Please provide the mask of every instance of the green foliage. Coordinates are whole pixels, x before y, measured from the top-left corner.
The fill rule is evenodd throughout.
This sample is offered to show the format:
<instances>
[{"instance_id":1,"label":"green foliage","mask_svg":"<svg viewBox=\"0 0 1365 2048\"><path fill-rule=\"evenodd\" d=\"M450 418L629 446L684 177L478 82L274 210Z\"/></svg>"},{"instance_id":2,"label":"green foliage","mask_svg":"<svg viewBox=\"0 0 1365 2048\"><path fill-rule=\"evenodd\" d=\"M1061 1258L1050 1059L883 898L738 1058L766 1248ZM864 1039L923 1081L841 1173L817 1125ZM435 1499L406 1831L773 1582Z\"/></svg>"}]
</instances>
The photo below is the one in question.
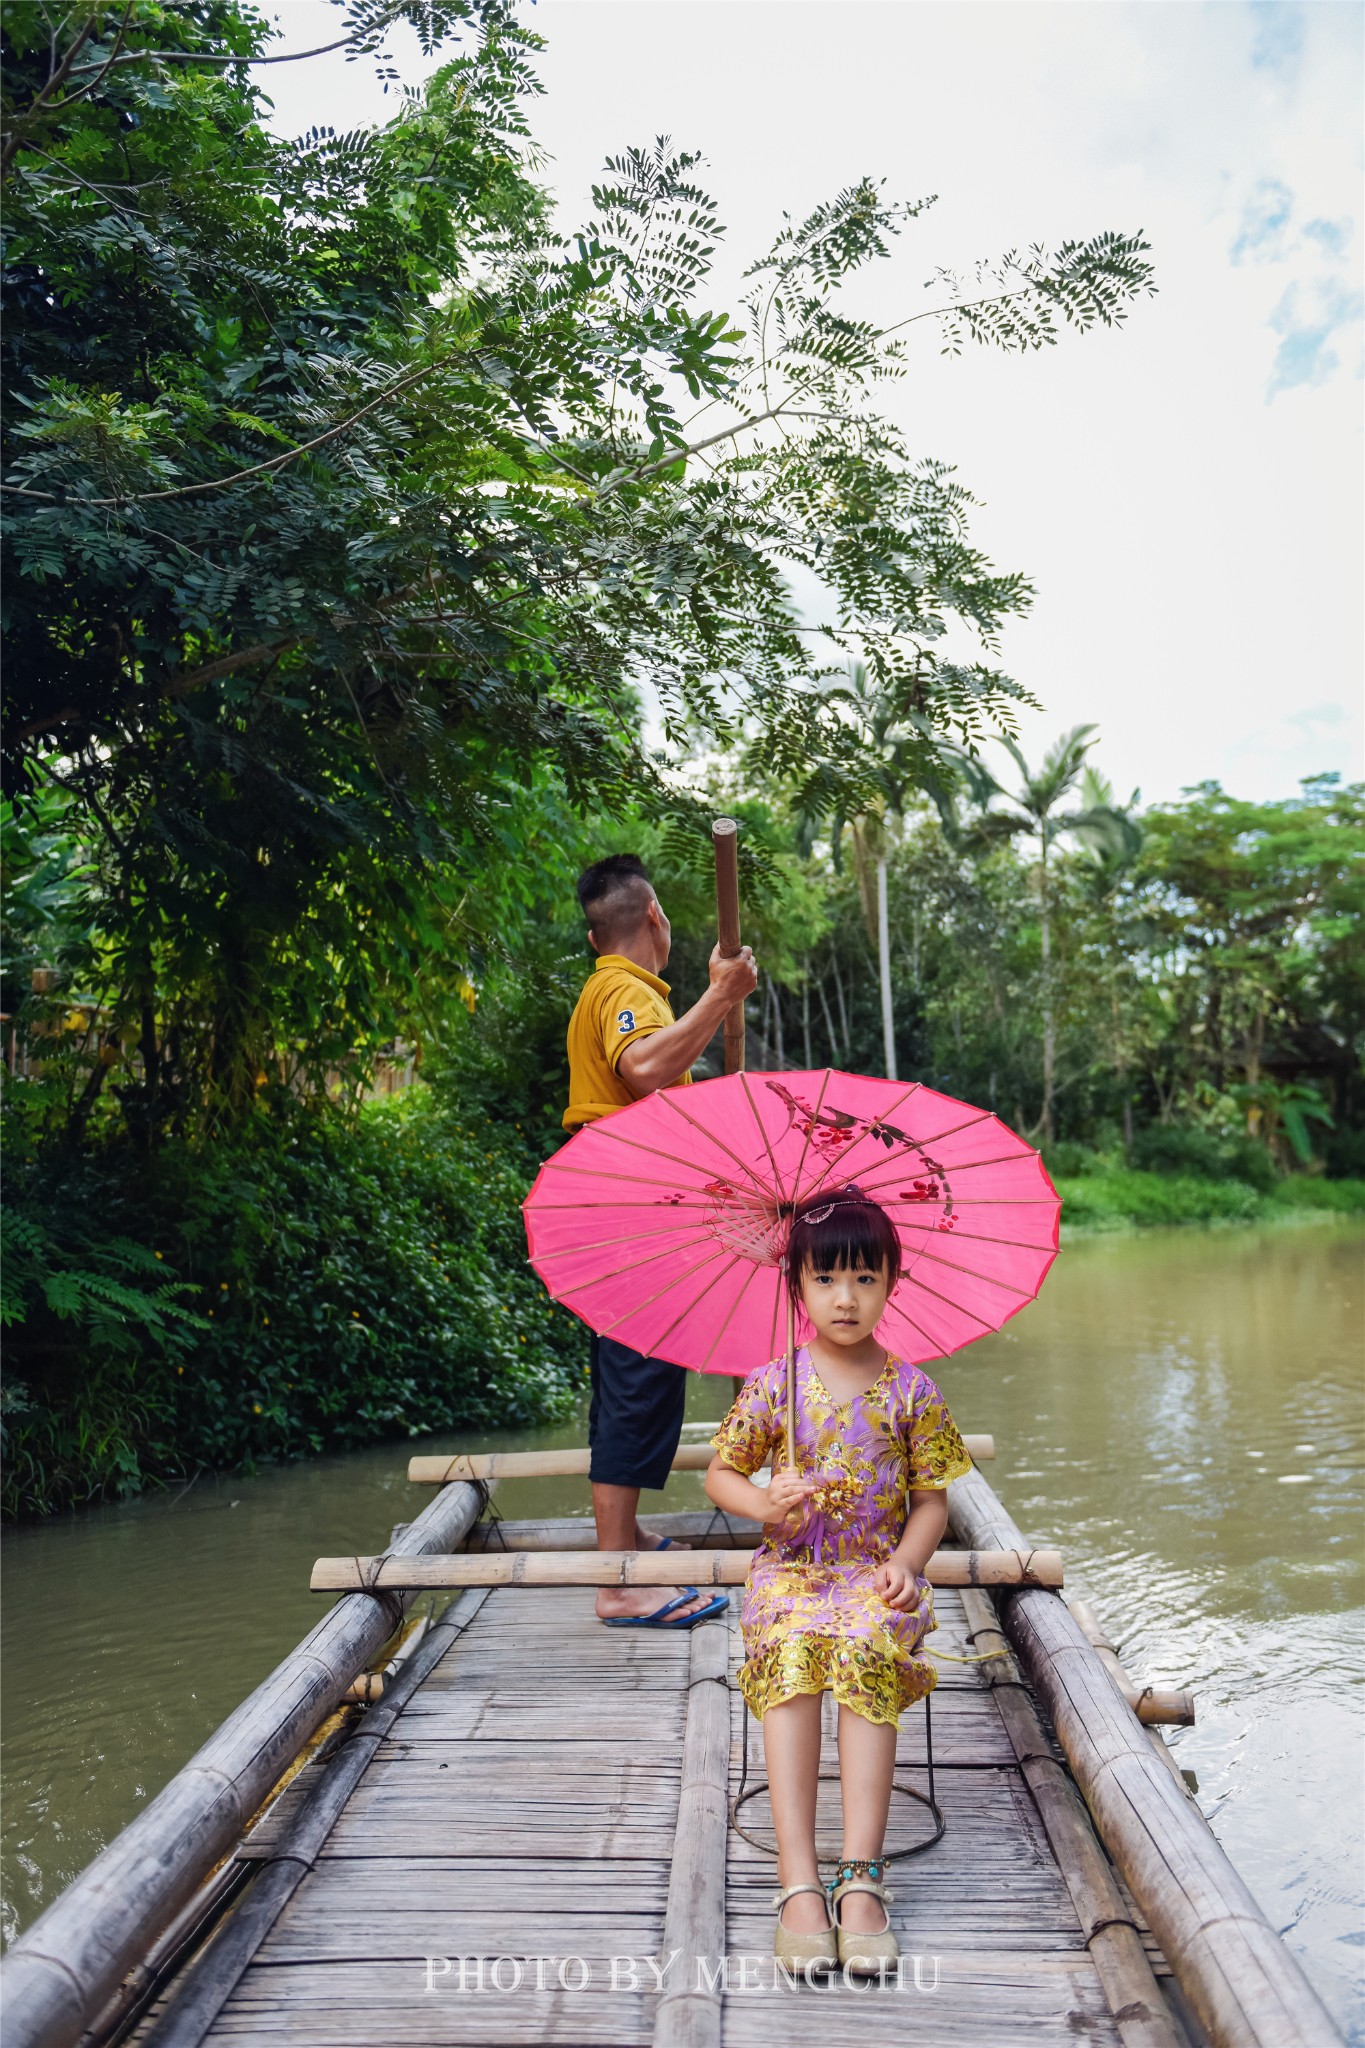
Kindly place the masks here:
<instances>
[{"instance_id":1,"label":"green foliage","mask_svg":"<svg viewBox=\"0 0 1365 2048\"><path fill-rule=\"evenodd\" d=\"M1323 1161L1338 1175L1359 1172L1351 1134L1365 1125L1365 956L1361 853L1365 845L1365 790L1314 777L1290 800L1254 806L1204 788L1179 805L1139 813L1096 778L1082 781L1083 809L1062 819L1039 808L1030 831L1067 829L1071 843L1052 844L1047 865L995 804L964 817L952 787L937 787L934 804L909 801L904 829L888 853L891 969L900 1073L991 1108L1037 1143L1048 1093L1048 1033L1051 1028L1055 1129L1048 1158L1112 1154L1163 1173L1241 1179L1264 1190L1281 1173ZM879 1071L875 963L862 893L817 838L807 864L827 907L828 935L808 953L814 1057L864 1071ZM804 996L799 972L783 991L784 1041L790 1050ZM986 795L1000 787L983 770L978 783ZM791 828L798 843L808 827L799 813Z\"/></svg>"},{"instance_id":2,"label":"green foliage","mask_svg":"<svg viewBox=\"0 0 1365 2048\"><path fill-rule=\"evenodd\" d=\"M1168 1175L1181 1175L1215 1179L1241 1179L1262 1193L1270 1193L1278 1178L1273 1157L1264 1145L1245 1137L1225 1137L1207 1129L1156 1123L1138 1132L1132 1147L1132 1163L1138 1169Z\"/></svg>"},{"instance_id":3,"label":"green foliage","mask_svg":"<svg viewBox=\"0 0 1365 2048\"><path fill-rule=\"evenodd\" d=\"M136 1490L141 1478L139 1446L171 1425L171 1378L195 1355L197 1334L210 1326L184 1302L194 1291L173 1275L155 1253L117 1227L129 1218L111 1212L101 1175L79 1167L55 1181L51 1176L32 1177L10 1169L0 1231L3 1272L0 1319L7 1331L6 1378L0 1394L0 1435L3 1439L3 1513L28 1512Z\"/></svg>"},{"instance_id":4,"label":"green foliage","mask_svg":"<svg viewBox=\"0 0 1365 2048\"><path fill-rule=\"evenodd\" d=\"M242 1466L455 1426L509 1427L568 1412L587 1366L584 1326L550 1303L526 1264L520 1206L538 1159L517 1125L441 1104L420 1087L393 1101L368 1106L357 1120L298 1118L293 1129L260 1119L235 1143L164 1146L150 1162L122 1150L55 1175L43 1167L11 1176L6 1245L7 1309L13 1319L8 1356L6 1513L32 1514L192 1473L197 1466ZM177 1307L188 1290L201 1315Z\"/></svg>"},{"instance_id":5,"label":"green foliage","mask_svg":"<svg viewBox=\"0 0 1365 2048\"><path fill-rule=\"evenodd\" d=\"M1130 1224L1149 1225L1253 1221L1264 1212L1264 1198L1246 1182L1233 1179L1216 1180L1117 1169L1076 1179L1062 1178L1057 1184L1063 1199L1063 1220L1068 1228L1111 1229Z\"/></svg>"},{"instance_id":6,"label":"green foliage","mask_svg":"<svg viewBox=\"0 0 1365 2048\"><path fill-rule=\"evenodd\" d=\"M1273 1198L1276 1206L1290 1210L1316 1211L1343 1214L1365 1214L1365 1178L1342 1178L1333 1180L1295 1176L1281 1181L1274 1190Z\"/></svg>"},{"instance_id":7,"label":"green foliage","mask_svg":"<svg viewBox=\"0 0 1365 2048\"><path fill-rule=\"evenodd\" d=\"M669 836L705 848L700 798L669 772L689 744L759 736L774 766L861 801L867 764L818 686L833 661L858 652L922 737L1007 728L1020 689L989 663L944 656L955 626L988 655L1031 593L969 543L970 498L946 463L912 447L872 406L878 383L903 369L900 341L849 312L860 276L921 212L862 180L776 235L736 320L707 302L719 225L691 154L662 142L611 157L580 235L554 239L528 124L537 40L505 0L353 0L339 25L358 55L401 18L449 58L385 128L284 140L267 128L248 59L266 51L269 24L237 0L131 0L125 10L16 0L4 10L7 323L3 339L8 683L2 725L11 795L31 802L33 761L69 800L90 876L91 974L100 1014L68 1101L77 1139L108 1096L139 1148L240 1124L272 1078L317 1096L397 1032L440 1029L480 964L530 918L523 850L562 807L620 817L634 804ZM1069 325L1114 324L1152 278L1140 238L1108 236L1007 261L986 292L948 280L924 317L1006 347L1035 348ZM794 613L785 567L796 560L815 570L831 602L815 633ZM657 762L639 743L638 692L659 703L671 758Z\"/></svg>"},{"instance_id":8,"label":"green foliage","mask_svg":"<svg viewBox=\"0 0 1365 2048\"><path fill-rule=\"evenodd\" d=\"M1266 1193L1241 1178L1205 1178L1187 1174L1151 1173L1105 1165L1094 1166L1082 1177L1063 1175L1056 1182L1063 1199L1063 1220L1066 1230L1100 1231L1142 1226L1257 1222L1295 1213L1365 1214L1365 1180L1332 1180L1295 1176L1278 1182Z\"/></svg>"}]
</instances>

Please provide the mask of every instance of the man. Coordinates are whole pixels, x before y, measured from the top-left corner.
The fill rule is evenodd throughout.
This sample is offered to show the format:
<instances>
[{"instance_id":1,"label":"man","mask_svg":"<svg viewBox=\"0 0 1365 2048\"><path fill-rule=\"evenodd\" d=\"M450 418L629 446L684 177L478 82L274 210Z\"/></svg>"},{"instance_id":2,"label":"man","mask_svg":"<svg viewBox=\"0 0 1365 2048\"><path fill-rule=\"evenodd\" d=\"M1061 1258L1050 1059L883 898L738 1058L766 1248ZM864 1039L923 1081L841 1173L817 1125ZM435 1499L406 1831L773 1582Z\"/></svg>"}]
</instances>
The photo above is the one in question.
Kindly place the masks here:
<instances>
[{"instance_id":1,"label":"man","mask_svg":"<svg viewBox=\"0 0 1365 2048\"><path fill-rule=\"evenodd\" d=\"M735 959L723 959L717 946L709 961L709 986L696 1005L675 1021L661 973L670 955L671 927L638 857L615 854L588 867L577 885L597 963L582 992L567 1029L571 1095L563 1123L570 1132L658 1089L690 1081L690 1065L700 1056L732 1007L753 992L758 981L752 953L746 946ZM598 1549L615 1551L659 1547L637 1522L640 1489L664 1486L678 1445L686 1397L687 1372L671 1362L649 1358L610 1337L593 1335L591 1352L590 1473ZM691 1588L600 1588L595 1611L604 1621L654 1627L688 1627L723 1606L723 1596L707 1598Z\"/></svg>"}]
</instances>

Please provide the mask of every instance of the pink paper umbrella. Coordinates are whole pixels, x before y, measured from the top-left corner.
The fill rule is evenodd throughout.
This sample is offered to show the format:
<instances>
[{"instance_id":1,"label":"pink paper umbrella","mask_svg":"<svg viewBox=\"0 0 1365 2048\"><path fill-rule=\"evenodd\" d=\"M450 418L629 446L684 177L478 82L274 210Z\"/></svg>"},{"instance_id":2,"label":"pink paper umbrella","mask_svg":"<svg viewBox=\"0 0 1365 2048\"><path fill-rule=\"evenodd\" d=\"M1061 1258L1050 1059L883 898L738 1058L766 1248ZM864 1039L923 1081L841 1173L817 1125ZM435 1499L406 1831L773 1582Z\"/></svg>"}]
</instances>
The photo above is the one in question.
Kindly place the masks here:
<instances>
[{"instance_id":1,"label":"pink paper umbrella","mask_svg":"<svg viewBox=\"0 0 1365 2048\"><path fill-rule=\"evenodd\" d=\"M926 1087L826 1070L740 1074L660 1091L584 1127L544 1164L524 1204L532 1263L552 1294L591 1326L641 1351L700 1371L743 1375L775 1356L785 1311L789 1371L800 1308L787 1300L781 1267L792 1216L852 1185L884 1207L900 1235L903 1270L877 1334L889 1350L913 1364L944 1356L999 1328L1036 1296L1057 1251L1061 1202L1037 1152L991 1114Z\"/></svg>"}]
</instances>

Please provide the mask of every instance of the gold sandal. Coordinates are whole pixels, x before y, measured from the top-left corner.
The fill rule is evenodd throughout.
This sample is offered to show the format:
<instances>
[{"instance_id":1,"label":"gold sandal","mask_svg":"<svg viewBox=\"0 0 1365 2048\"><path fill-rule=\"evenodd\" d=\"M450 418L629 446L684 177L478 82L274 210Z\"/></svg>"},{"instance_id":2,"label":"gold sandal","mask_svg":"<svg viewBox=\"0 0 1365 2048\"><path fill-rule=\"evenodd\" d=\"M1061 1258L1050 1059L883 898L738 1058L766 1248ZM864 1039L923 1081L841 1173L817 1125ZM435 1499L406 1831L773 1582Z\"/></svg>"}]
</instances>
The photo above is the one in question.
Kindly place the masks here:
<instances>
[{"instance_id":1,"label":"gold sandal","mask_svg":"<svg viewBox=\"0 0 1365 2048\"><path fill-rule=\"evenodd\" d=\"M887 1965L897 1963L900 1953L898 1943L890 1924L889 1903L894 1894L881 1880L885 1859L844 1859L828 1888L832 1916L837 1934L838 1962L854 1974L880 1975ZM840 1921L839 1908L843 1898L853 1892L869 1893L882 1901L887 1923L882 1931L868 1934L845 1930Z\"/></svg>"},{"instance_id":2,"label":"gold sandal","mask_svg":"<svg viewBox=\"0 0 1365 2048\"><path fill-rule=\"evenodd\" d=\"M826 1887L817 1882L805 1882L789 1886L774 1895L772 1903L778 1914L774 1935L774 1953L778 1960L790 1968L803 1970L814 1965L836 1967L838 1958L838 1942L833 1922L824 1930L812 1934L785 1929L781 1919L782 1908L791 1897L800 1892L817 1892L830 1910Z\"/></svg>"}]
</instances>

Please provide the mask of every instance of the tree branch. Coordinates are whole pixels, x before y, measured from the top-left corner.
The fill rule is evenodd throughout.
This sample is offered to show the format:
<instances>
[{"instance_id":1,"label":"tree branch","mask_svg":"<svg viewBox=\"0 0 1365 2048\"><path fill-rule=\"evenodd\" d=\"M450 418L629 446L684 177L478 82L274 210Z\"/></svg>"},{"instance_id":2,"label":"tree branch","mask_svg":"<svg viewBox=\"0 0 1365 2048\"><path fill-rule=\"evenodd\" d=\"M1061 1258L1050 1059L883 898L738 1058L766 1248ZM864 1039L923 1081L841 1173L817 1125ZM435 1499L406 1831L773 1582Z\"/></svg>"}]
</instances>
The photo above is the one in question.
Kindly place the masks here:
<instances>
[{"instance_id":1,"label":"tree branch","mask_svg":"<svg viewBox=\"0 0 1365 2048\"><path fill-rule=\"evenodd\" d=\"M288 463L342 435L371 412L445 365L450 359L449 354L402 377L341 422L283 454L224 477L159 491L92 498L84 498L0 483L0 491L50 503L72 503L86 507L114 507L185 498L228 487L260 475L275 473Z\"/></svg>"},{"instance_id":2,"label":"tree branch","mask_svg":"<svg viewBox=\"0 0 1365 2048\"><path fill-rule=\"evenodd\" d=\"M176 701L207 683L263 660L274 659L300 645L310 636L300 634L287 637L278 641L257 643L215 660L187 673L172 677L164 693Z\"/></svg>"},{"instance_id":3,"label":"tree branch","mask_svg":"<svg viewBox=\"0 0 1365 2048\"><path fill-rule=\"evenodd\" d=\"M93 15L85 22L62 61L21 117L27 119L47 106L52 94L60 89L69 75L79 53L94 31L95 23ZM7 173L15 155L22 144L22 137L16 127L6 138L0 153L0 175Z\"/></svg>"}]
</instances>

